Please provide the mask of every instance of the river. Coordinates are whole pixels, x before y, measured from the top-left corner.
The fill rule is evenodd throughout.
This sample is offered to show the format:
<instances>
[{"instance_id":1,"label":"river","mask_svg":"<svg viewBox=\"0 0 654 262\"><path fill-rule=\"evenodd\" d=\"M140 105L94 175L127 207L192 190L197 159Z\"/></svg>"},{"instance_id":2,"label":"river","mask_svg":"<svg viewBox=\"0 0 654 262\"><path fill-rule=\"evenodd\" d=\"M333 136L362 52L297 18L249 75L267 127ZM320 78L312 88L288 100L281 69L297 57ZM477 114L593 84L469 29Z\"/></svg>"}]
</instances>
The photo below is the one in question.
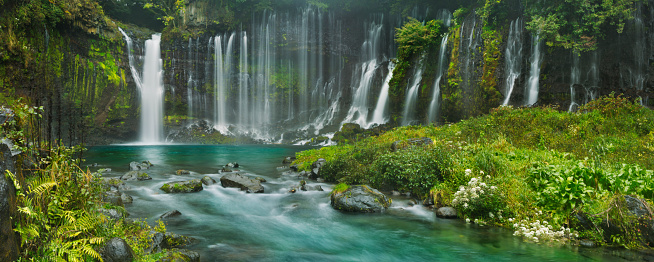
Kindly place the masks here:
<instances>
[{"instance_id":1,"label":"river","mask_svg":"<svg viewBox=\"0 0 654 262\"><path fill-rule=\"evenodd\" d=\"M123 191L134 197L134 203L125 205L132 218L146 219L153 226L160 215L171 210L179 210L183 215L165 220L168 231L196 238L198 242L187 248L200 253L202 261L602 261L641 260L640 256L625 251L602 248L591 249L571 246L552 246L524 242L519 238L512 236L512 230L493 227L482 227L459 220L438 219L433 212L419 205L410 207L410 198L393 196L393 206L382 214L347 214L332 209L329 203L329 192L333 184L308 181L310 185L321 185L326 191L288 193L290 188L299 184L299 178L281 174L287 169L280 168L283 157L291 155L308 147L267 145L238 146L234 145L159 145L155 146L113 146L91 147L85 154L87 164L98 163L90 169L111 168L112 172L105 172L104 177L118 177L127 172L131 161L149 160L154 165L146 172L154 179L143 181L128 181L131 190ZM220 167L232 161L240 164L239 170L252 176L266 178L264 194L248 194L233 188L223 188L220 184ZM167 194L158 189L166 182L201 178L207 176L217 180L217 184L205 186L202 192L184 194ZM177 169L191 170L191 174L186 176L174 175Z\"/></svg>"}]
</instances>

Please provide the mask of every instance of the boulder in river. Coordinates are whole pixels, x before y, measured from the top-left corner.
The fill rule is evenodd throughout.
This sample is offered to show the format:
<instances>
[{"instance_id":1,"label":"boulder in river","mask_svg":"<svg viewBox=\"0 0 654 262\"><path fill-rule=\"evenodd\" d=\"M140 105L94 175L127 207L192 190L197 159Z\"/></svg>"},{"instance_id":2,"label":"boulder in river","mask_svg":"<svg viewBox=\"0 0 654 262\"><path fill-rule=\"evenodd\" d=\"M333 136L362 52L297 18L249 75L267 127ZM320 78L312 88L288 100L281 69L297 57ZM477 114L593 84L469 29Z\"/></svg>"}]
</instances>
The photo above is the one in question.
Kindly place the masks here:
<instances>
[{"instance_id":1,"label":"boulder in river","mask_svg":"<svg viewBox=\"0 0 654 262\"><path fill-rule=\"evenodd\" d=\"M149 167L153 166L150 162L150 161L145 160L147 161L142 161L141 163L133 161L134 162L130 162L129 167L130 167L130 171L135 171L149 169Z\"/></svg>"},{"instance_id":2,"label":"boulder in river","mask_svg":"<svg viewBox=\"0 0 654 262\"><path fill-rule=\"evenodd\" d=\"M286 157L282 160L282 164L290 164L297 159L296 158L295 156L288 156Z\"/></svg>"},{"instance_id":3,"label":"boulder in river","mask_svg":"<svg viewBox=\"0 0 654 262\"><path fill-rule=\"evenodd\" d=\"M119 178L122 180L133 181L139 180L137 181L150 180L153 179L146 173L139 171L129 171Z\"/></svg>"},{"instance_id":4,"label":"boulder in river","mask_svg":"<svg viewBox=\"0 0 654 262\"><path fill-rule=\"evenodd\" d=\"M165 219L173 217L181 216L183 214L179 211L177 210L173 210L165 213L160 216L161 219Z\"/></svg>"},{"instance_id":5,"label":"boulder in river","mask_svg":"<svg viewBox=\"0 0 654 262\"><path fill-rule=\"evenodd\" d=\"M114 191L120 191L129 189L129 188L125 183L125 182L117 178L104 178L101 183L103 184L106 189Z\"/></svg>"},{"instance_id":6,"label":"boulder in river","mask_svg":"<svg viewBox=\"0 0 654 262\"><path fill-rule=\"evenodd\" d=\"M176 175L190 175L190 171L188 170L177 170L176 173Z\"/></svg>"},{"instance_id":7,"label":"boulder in river","mask_svg":"<svg viewBox=\"0 0 654 262\"><path fill-rule=\"evenodd\" d=\"M177 181L166 183L160 188L160 189L167 193L187 193L198 192L202 190L203 190L202 183L200 180L196 179L192 180L184 181Z\"/></svg>"},{"instance_id":8,"label":"boulder in river","mask_svg":"<svg viewBox=\"0 0 654 262\"><path fill-rule=\"evenodd\" d=\"M457 210L452 207L442 207L436 210L436 216L440 218L445 218L449 219L453 218L457 218Z\"/></svg>"},{"instance_id":9,"label":"boulder in river","mask_svg":"<svg viewBox=\"0 0 654 262\"><path fill-rule=\"evenodd\" d=\"M123 203L124 204L129 204L133 203L133 199L132 196L129 195L125 193L121 193L121 195L120 196Z\"/></svg>"},{"instance_id":10,"label":"boulder in river","mask_svg":"<svg viewBox=\"0 0 654 262\"><path fill-rule=\"evenodd\" d=\"M116 206L123 206L123 201L119 192L115 191L107 191L102 194L102 202L103 202Z\"/></svg>"},{"instance_id":11,"label":"boulder in river","mask_svg":"<svg viewBox=\"0 0 654 262\"><path fill-rule=\"evenodd\" d=\"M199 262L200 260L200 256L197 252L184 249L171 249L167 254L167 255L159 260L161 262Z\"/></svg>"},{"instance_id":12,"label":"boulder in river","mask_svg":"<svg viewBox=\"0 0 654 262\"><path fill-rule=\"evenodd\" d=\"M99 252L104 262L115 262L134 261L134 252L127 242L121 238L115 237L106 242Z\"/></svg>"},{"instance_id":13,"label":"boulder in river","mask_svg":"<svg viewBox=\"0 0 654 262\"><path fill-rule=\"evenodd\" d=\"M216 183L216 181L212 178L208 176L204 176L201 180L201 182L205 185L211 185Z\"/></svg>"},{"instance_id":14,"label":"boulder in river","mask_svg":"<svg viewBox=\"0 0 654 262\"><path fill-rule=\"evenodd\" d=\"M346 188L336 188L331 195L331 204L334 209L349 212L381 212L391 205L391 199L386 196L377 190L365 185L361 185L357 186L350 186Z\"/></svg>"},{"instance_id":15,"label":"boulder in river","mask_svg":"<svg viewBox=\"0 0 654 262\"><path fill-rule=\"evenodd\" d=\"M247 177L237 173L232 173L224 176L220 178L221 184L224 187L230 187L239 188L243 191L245 191L248 193L264 193L264 187L262 186L260 181L255 179L251 179Z\"/></svg>"}]
</instances>

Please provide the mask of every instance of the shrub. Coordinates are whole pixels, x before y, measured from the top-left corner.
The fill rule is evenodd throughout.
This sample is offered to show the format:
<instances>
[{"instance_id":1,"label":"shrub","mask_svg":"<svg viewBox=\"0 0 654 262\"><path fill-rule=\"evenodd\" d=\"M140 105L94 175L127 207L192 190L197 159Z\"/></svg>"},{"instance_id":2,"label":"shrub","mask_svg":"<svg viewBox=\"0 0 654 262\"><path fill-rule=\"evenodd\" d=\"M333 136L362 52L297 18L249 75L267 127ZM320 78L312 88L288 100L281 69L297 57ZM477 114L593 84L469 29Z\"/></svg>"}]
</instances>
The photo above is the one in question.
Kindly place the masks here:
<instances>
[{"instance_id":1,"label":"shrub","mask_svg":"<svg viewBox=\"0 0 654 262\"><path fill-rule=\"evenodd\" d=\"M469 182L465 185L460 186L458 191L454 194L454 198L452 201L452 205L465 217L469 219L481 219L491 221L500 221L506 216L505 209L505 198L496 186L492 186L484 182L483 181L484 172L480 170L480 177L472 177ZM472 171L468 168L465 172L467 176L472 176ZM490 176L486 176L486 178L490 178Z\"/></svg>"}]
</instances>

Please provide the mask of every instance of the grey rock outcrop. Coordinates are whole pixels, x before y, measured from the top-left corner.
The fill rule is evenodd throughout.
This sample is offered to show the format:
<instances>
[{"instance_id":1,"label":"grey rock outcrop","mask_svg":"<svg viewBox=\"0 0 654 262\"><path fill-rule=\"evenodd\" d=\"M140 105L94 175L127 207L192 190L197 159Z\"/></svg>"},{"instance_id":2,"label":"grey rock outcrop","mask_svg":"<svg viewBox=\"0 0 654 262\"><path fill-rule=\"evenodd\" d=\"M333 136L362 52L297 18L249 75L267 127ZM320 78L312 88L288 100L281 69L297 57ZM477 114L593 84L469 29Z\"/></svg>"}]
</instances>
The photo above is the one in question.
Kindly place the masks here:
<instances>
[{"instance_id":1,"label":"grey rock outcrop","mask_svg":"<svg viewBox=\"0 0 654 262\"><path fill-rule=\"evenodd\" d=\"M392 200L377 190L365 185L361 185L359 186L352 186L341 192L332 192L331 199L331 204L334 209L349 212L381 212L390 206Z\"/></svg>"},{"instance_id":2,"label":"grey rock outcrop","mask_svg":"<svg viewBox=\"0 0 654 262\"><path fill-rule=\"evenodd\" d=\"M247 177L237 173L230 173L220 178L221 185L224 187L229 187L238 188L249 193L264 193L264 187L262 186L260 181L255 179L251 179Z\"/></svg>"},{"instance_id":3,"label":"grey rock outcrop","mask_svg":"<svg viewBox=\"0 0 654 262\"><path fill-rule=\"evenodd\" d=\"M115 237L106 242L102 249L100 253L103 261L108 262L125 262L134 260L134 252L127 242L121 238Z\"/></svg>"}]
</instances>

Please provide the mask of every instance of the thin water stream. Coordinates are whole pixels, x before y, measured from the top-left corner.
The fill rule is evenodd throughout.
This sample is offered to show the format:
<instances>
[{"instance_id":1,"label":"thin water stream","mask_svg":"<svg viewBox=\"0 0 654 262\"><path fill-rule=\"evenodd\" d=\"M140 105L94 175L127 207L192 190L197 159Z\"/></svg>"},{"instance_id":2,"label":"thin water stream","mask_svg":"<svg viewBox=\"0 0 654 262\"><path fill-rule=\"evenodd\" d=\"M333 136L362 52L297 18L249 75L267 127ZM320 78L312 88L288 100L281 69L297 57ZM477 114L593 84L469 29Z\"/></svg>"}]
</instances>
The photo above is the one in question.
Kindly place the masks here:
<instances>
[{"instance_id":1,"label":"thin water stream","mask_svg":"<svg viewBox=\"0 0 654 262\"><path fill-rule=\"evenodd\" d=\"M134 196L134 203L125 206L132 218L146 219L151 225L162 214L171 210L179 210L183 216L165 220L169 231L197 238L199 242L187 248L200 252L202 261L584 261L617 261L624 257L609 256L606 249L587 249L575 247L557 247L527 243L513 236L510 230L492 227L481 227L458 220L437 219L433 212L419 205L411 206L407 197L394 197L393 206L383 214L347 214L332 209L329 204L329 191L333 185L322 183L325 192L308 192L288 193L289 189L299 183L298 178L282 174L281 159L308 147L268 145L243 146L159 145L155 146L116 146L92 147L87 153L87 163L98 163L98 168L113 168L104 176L117 177L128 171L128 162L148 160L155 165L146 171L154 179L146 181L127 181L131 189L124 192ZM166 182L193 179L209 176L219 181L221 174L217 171L228 162L239 162L241 172L265 178L265 194L249 194L230 188L224 188L219 184L205 186L202 192L183 194L166 194L158 188ZM191 170L191 175L184 176L173 175L177 169ZM319 184L309 180L309 184Z\"/></svg>"}]
</instances>

